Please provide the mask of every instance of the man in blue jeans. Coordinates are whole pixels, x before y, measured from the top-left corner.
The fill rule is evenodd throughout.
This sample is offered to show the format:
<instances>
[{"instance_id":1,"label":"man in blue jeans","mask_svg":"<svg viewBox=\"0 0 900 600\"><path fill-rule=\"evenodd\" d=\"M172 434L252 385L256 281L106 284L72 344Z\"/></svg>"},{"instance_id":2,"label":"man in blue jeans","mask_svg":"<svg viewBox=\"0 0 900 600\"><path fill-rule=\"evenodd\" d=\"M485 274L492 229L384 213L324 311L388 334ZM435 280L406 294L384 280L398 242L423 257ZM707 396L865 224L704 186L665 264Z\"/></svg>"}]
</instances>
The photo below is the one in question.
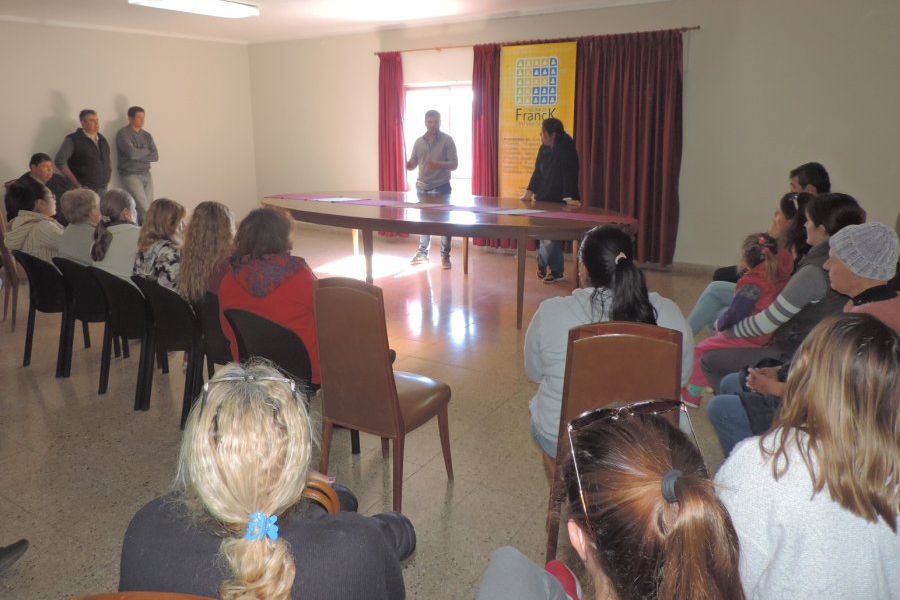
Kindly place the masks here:
<instances>
[{"instance_id":1,"label":"man in blue jeans","mask_svg":"<svg viewBox=\"0 0 900 600\"><path fill-rule=\"evenodd\" d=\"M451 190L450 180L451 172L458 167L457 151L452 137L440 131L440 113L435 110L428 110L425 116L426 133L414 143L411 156L406 165L407 171L418 167L418 177L416 183L417 192L431 194L449 194ZM414 265L429 261L430 235L421 235L418 250L410 263ZM450 255L451 236L443 236L441 242L442 269L451 269Z\"/></svg>"}]
</instances>

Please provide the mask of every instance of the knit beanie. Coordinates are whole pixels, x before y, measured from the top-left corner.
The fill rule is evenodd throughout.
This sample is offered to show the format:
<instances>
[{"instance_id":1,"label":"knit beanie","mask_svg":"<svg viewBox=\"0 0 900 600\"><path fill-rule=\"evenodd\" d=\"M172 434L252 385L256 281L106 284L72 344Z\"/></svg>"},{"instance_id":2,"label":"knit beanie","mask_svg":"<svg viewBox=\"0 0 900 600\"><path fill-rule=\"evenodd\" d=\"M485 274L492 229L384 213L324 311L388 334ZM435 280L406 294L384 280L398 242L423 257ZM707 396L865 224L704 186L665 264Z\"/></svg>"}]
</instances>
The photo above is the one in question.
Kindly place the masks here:
<instances>
[{"instance_id":1,"label":"knit beanie","mask_svg":"<svg viewBox=\"0 0 900 600\"><path fill-rule=\"evenodd\" d=\"M896 271L898 256L898 235L892 230L877 221L863 224L846 226L830 237L829 241L830 247L841 261L855 274L860 277L884 281L892 279Z\"/></svg>"}]
</instances>

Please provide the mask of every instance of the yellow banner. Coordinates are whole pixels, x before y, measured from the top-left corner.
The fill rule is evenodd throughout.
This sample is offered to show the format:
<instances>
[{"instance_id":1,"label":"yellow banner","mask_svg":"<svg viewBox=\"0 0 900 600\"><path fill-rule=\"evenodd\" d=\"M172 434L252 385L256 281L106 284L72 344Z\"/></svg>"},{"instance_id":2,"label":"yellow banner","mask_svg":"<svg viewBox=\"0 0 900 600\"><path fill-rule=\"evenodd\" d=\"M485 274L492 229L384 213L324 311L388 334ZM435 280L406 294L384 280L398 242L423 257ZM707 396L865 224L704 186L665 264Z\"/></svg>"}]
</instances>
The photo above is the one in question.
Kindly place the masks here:
<instances>
[{"instance_id":1,"label":"yellow banner","mask_svg":"<svg viewBox=\"0 0 900 600\"><path fill-rule=\"evenodd\" d=\"M566 131L572 133L574 118L576 42L563 42L520 46L505 46L501 48L499 135L499 156L500 196L517 198L523 194L531 176L539 147L542 121L553 116L561 120Z\"/></svg>"}]
</instances>

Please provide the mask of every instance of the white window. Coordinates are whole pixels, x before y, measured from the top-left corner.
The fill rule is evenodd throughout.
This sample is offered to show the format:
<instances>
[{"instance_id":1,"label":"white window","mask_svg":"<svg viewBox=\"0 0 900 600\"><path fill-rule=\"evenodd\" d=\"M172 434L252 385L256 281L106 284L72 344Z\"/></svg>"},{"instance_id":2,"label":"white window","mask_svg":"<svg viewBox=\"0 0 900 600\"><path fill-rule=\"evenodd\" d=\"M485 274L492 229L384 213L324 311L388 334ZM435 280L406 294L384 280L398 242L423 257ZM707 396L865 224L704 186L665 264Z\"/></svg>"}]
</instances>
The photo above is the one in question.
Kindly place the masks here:
<instances>
[{"instance_id":1,"label":"white window","mask_svg":"<svg viewBox=\"0 0 900 600\"><path fill-rule=\"evenodd\" d=\"M408 159L416 139L425 134L425 113L429 110L437 110L441 115L441 131L450 135L455 143L458 155L458 168L451 173L451 185L454 191L471 193L472 185L472 104L473 98L471 82L447 84L429 84L406 87L404 123L405 145ZM407 189L415 189L417 170L407 171Z\"/></svg>"}]
</instances>

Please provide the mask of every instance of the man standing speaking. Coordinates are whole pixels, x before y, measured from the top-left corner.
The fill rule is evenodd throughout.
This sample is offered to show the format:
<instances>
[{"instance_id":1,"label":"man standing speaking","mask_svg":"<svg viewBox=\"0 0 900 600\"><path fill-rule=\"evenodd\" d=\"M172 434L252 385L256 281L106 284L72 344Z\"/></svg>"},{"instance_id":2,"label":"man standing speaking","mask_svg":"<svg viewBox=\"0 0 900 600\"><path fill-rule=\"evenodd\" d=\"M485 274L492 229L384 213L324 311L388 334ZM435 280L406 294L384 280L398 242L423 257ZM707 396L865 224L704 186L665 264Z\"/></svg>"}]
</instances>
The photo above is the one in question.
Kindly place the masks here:
<instances>
[{"instance_id":1,"label":"man standing speaking","mask_svg":"<svg viewBox=\"0 0 900 600\"><path fill-rule=\"evenodd\" d=\"M428 110L425 115L426 133L414 143L411 156L406 165L407 171L418 167L418 176L415 187L419 193L449 194L451 190L450 180L451 172L458 167L457 151L453 139L448 135L440 131L440 113L435 110ZM420 244L417 252L411 261L413 265L428 261L431 235L421 235ZM443 236L441 242L442 269L451 269L450 257L451 236Z\"/></svg>"}]
</instances>

